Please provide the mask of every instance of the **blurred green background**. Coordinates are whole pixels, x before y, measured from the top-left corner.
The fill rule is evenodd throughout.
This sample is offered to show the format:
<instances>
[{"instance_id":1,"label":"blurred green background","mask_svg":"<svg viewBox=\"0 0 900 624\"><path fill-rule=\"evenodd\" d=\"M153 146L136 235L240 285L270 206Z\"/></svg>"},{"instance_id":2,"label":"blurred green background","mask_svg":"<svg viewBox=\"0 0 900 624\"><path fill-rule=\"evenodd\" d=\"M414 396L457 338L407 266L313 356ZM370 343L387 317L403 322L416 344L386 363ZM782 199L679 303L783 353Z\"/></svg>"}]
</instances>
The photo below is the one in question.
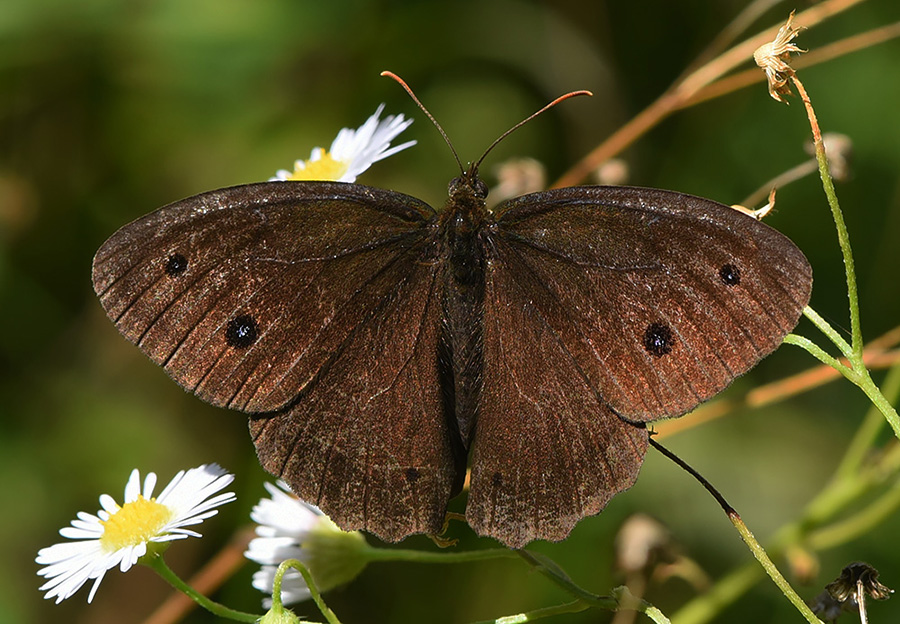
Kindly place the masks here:
<instances>
[{"instance_id":1,"label":"blurred green background","mask_svg":"<svg viewBox=\"0 0 900 624\"><path fill-rule=\"evenodd\" d=\"M164 483L178 470L215 460L236 473L237 502L203 525L204 539L178 543L166 559L186 577L217 551L264 491L243 416L212 408L186 394L118 334L95 300L90 281L91 255L119 226L168 202L206 190L265 179L317 145L328 147L339 127L360 125L380 102L417 120L401 139L417 139L418 146L375 166L360 182L400 190L440 206L456 166L440 137L397 85L377 74L389 68L405 78L451 136L463 160L473 160L500 133L565 90L590 89L596 96L567 102L510 137L491 156L483 171L512 156L536 157L554 178L660 94L743 6L743 0L618 2L497 0L315 2L300 0L6 0L0 7L0 503L0 622L139 622L170 593L147 569L109 573L90 607L86 589L59 606L41 598L34 557L79 510L96 511L99 493L120 497L131 468L157 472ZM825 130L847 133L854 144L853 176L837 188L855 247L865 337L873 339L900 321L900 185L900 42L892 41L801 72ZM716 484L763 541L796 515L827 479L868 404L860 392L844 381L772 407L739 413L667 439L668 444ZM675 114L625 153L633 184L675 189L734 204L776 174L808 158L802 149L809 132L802 104L776 105L761 84ZM327 596L344 622L464 622L493 618L566 600L562 593L516 560L451 566L375 563L350 585ZM567 542L534 547L557 560L582 586L602 594L623 581L612 568L613 538L626 515L643 510L666 523L683 551L715 579L751 557L710 496L674 465L650 451L639 483L599 516L582 522ZM770 223L792 237L812 261L816 279L811 305L834 323L847 327L843 270L827 206L818 179L809 178L781 190ZM863 538L823 554L821 575L798 589L810 599L850 561L865 560L880 569L885 584L900 588L900 518L894 517ZM801 35L799 45L808 49L897 20L900 8L894 0L871 0ZM799 621L775 586L765 582L719 616L721 622ZM809 356L785 347L729 390L735 394L814 364ZM259 610L259 594L248 585L254 567L248 563L215 597L243 610ZM697 592L678 579L651 584L646 597L670 615ZM900 598L871 606L871 622L898 621ZM753 31L783 20L795 5L781 4L761 19ZM556 618L562 623L610 621L612 614L590 612ZM463 549L492 545L457 525ZM421 536L403 545L432 549ZM196 612L186 621L211 622L212 617ZM797 331L818 338L806 321ZM320 619L310 604L299 611Z\"/></svg>"}]
</instances>

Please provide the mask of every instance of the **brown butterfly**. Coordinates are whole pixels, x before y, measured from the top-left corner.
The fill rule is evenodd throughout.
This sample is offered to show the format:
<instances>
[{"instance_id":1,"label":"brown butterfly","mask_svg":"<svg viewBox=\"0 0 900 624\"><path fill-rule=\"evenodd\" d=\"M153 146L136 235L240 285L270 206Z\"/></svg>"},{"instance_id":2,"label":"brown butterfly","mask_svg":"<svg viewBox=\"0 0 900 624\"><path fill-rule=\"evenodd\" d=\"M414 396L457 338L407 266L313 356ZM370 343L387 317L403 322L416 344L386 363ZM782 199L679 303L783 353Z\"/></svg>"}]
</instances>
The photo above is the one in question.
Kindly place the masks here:
<instances>
[{"instance_id":1,"label":"brown butterfly","mask_svg":"<svg viewBox=\"0 0 900 624\"><path fill-rule=\"evenodd\" d=\"M776 348L795 325L811 293L811 269L803 254L789 239L755 219L717 202L671 191L625 187L572 187L525 195L486 209L487 186L478 178L479 160L451 183L448 200L441 211L402 193L355 184L328 182L268 182L216 190L170 204L120 229L97 252L93 266L94 289L117 328L182 386L212 404L249 413L251 433L262 465L345 529L364 529L388 541L441 530L448 501L461 491L467 464L472 468L466 516L474 530L516 548L534 539L562 540L581 518L600 512L612 496L634 484L649 442L645 422L683 414L720 391Z\"/></svg>"}]
</instances>

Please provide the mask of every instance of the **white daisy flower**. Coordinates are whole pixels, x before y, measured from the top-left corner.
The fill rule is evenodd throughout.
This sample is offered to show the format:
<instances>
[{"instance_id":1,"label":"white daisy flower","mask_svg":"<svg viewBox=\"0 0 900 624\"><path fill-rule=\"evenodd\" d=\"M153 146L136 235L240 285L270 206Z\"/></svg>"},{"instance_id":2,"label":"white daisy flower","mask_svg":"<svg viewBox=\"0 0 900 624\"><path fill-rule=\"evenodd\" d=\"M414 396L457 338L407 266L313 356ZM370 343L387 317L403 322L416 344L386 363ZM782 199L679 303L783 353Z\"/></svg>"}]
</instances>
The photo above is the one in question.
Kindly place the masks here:
<instances>
[{"instance_id":1,"label":"white daisy flower","mask_svg":"<svg viewBox=\"0 0 900 624\"><path fill-rule=\"evenodd\" d=\"M213 495L231 483L234 477L215 463L179 472L155 499L152 494L158 480L155 473L148 473L141 487L139 470L133 470L125 487L124 502L120 507L111 496L105 494L100 497L101 510L95 515L80 511L70 525L60 530L61 536L80 541L60 543L40 550L35 562L45 566L37 572L48 580L40 589L47 599L55 598L57 604L74 594L89 580L94 581L88 597L91 602L105 573L116 566L124 573L148 552L148 544L159 544L200 534L184 527L195 525L217 513L216 507L235 500L235 495L230 492Z\"/></svg>"},{"instance_id":2,"label":"white daisy flower","mask_svg":"<svg viewBox=\"0 0 900 624\"><path fill-rule=\"evenodd\" d=\"M389 115L382 120L378 120L385 107L382 103L372 116L356 130L345 128L340 130L329 151L319 147L313 149L309 160L295 160L293 171L279 170L269 181L300 180L326 180L344 182L354 182L356 178L373 164L415 144L414 140L392 147L389 143L411 124L413 120L405 120L403 115Z\"/></svg>"},{"instance_id":3,"label":"white daisy flower","mask_svg":"<svg viewBox=\"0 0 900 624\"><path fill-rule=\"evenodd\" d=\"M251 512L251 519L260 525L256 528L257 537L252 539L244 556L263 566L253 576L252 586L263 592L271 594L276 569L284 560L297 559L306 565L315 579L319 590L324 591L350 581L360 573L367 563L363 553L368 547L360 532L344 532L316 507L295 497L283 481L278 481L278 489L270 483L263 484L271 495L271 499L261 499ZM303 578L298 571L291 569L286 572L282 581L282 601L285 605L310 599L310 592ZM271 607L271 598L263 601L265 608Z\"/></svg>"}]
</instances>

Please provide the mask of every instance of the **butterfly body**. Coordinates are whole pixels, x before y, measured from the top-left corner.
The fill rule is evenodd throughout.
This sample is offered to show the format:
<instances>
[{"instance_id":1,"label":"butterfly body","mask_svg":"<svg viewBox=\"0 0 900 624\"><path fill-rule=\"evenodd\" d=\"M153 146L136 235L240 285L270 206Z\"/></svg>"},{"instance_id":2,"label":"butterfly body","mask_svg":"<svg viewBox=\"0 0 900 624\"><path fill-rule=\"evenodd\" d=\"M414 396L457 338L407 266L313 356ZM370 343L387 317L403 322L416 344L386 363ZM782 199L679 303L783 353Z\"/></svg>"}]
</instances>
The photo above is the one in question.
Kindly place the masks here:
<instances>
[{"instance_id":1,"label":"butterfly body","mask_svg":"<svg viewBox=\"0 0 900 624\"><path fill-rule=\"evenodd\" d=\"M461 488L467 463L472 467L466 517L475 530L517 548L534 539L563 539L579 519L599 512L613 495L633 485L647 447L646 421L681 415L716 393L779 345L810 297L811 271L803 255L787 238L749 217L715 202L669 191L621 187L575 187L516 197L488 212L485 188L474 167L451 185L450 200L441 212L408 195L354 184L273 182L222 189L176 202L122 228L101 247L94 260L94 288L118 329L187 389L213 404L247 412L261 464L346 529L365 529L389 541L441 529L448 500Z\"/></svg>"}]
</instances>

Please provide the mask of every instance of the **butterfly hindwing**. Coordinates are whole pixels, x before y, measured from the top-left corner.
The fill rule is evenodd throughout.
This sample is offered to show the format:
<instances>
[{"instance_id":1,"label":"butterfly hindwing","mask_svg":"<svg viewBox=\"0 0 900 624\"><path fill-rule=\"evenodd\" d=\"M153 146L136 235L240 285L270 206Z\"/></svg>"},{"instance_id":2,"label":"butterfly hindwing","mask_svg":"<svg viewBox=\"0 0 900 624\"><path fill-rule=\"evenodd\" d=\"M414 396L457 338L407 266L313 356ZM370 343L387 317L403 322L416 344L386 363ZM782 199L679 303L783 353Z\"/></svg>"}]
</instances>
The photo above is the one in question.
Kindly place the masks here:
<instances>
[{"instance_id":1,"label":"butterfly hindwing","mask_svg":"<svg viewBox=\"0 0 900 624\"><path fill-rule=\"evenodd\" d=\"M515 549L534 539L562 540L582 517L599 513L613 495L630 487L636 479L647 447L647 430L621 420L605 403L546 316L552 298L517 256L515 250L502 239L494 241L487 266L484 323L484 382L472 450L471 486L466 514L468 521L478 533L493 536Z\"/></svg>"},{"instance_id":2,"label":"butterfly hindwing","mask_svg":"<svg viewBox=\"0 0 900 624\"><path fill-rule=\"evenodd\" d=\"M438 377L438 346L441 308L440 300L445 264L424 250L412 249L417 261L397 263L396 288L385 299L373 306L368 317L335 354L334 362L285 412L251 420L251 430L263 467L286 480L299 496L320 506L342 529L366 529L385 540L396 541L412 533L439 533L448 501L461 480L466 458L454 455L453 438L445 417Z\"/></svg>"}]
</instances>

